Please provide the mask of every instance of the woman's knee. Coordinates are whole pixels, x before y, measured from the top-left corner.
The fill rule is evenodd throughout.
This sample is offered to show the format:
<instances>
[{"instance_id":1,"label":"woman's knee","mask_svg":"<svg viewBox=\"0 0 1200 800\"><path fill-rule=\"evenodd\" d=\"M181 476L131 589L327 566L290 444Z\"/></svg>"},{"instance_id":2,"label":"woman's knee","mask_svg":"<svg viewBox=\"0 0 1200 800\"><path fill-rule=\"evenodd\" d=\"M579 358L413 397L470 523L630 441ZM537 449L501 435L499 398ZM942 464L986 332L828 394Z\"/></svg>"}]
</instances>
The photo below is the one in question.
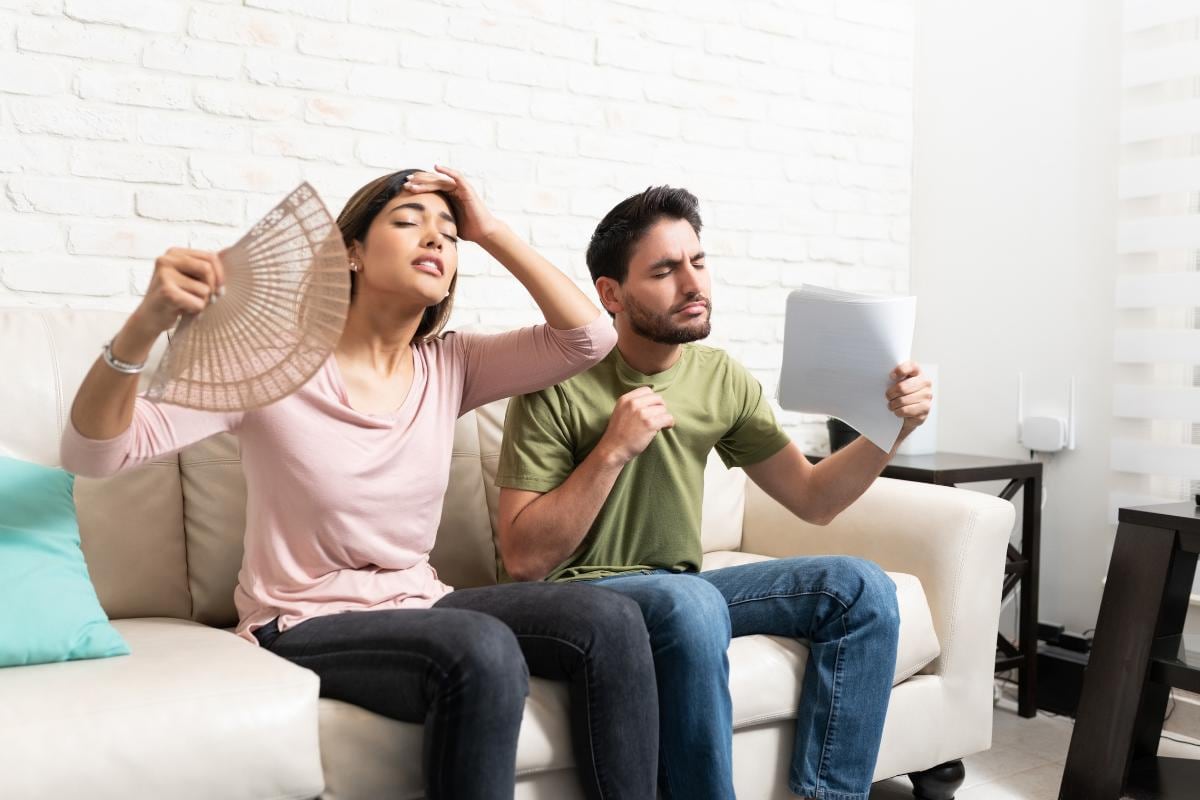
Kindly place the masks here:
<instances>
[{"instance_id":1,"label":"woman's knee","mask_svg":"<svg viewBox=\"0 0 1200 800\"><path fill-rule=\"evenodd\" d=\"M632 598L599 586L578 585L563 588L569 592L571 617L573 625L585 641L594 646L609 648L644 647L647 640L647 631L641 608Z\"/></svg>"},{"instance_id":2,"label":"woman's knee","mask_svg":"<svg viewBox=\"0 0 1200 800\"><path fill-rule=\"evenodd\" d=\"M501 621L480 612L458 611L447 616L447 636L442 645L448 673L461 681L468 690L473 688L488 696L490 703L506 699L521 703L528 692L528 670L516 638L511 629Z\"/></svg>"}]
</instances>

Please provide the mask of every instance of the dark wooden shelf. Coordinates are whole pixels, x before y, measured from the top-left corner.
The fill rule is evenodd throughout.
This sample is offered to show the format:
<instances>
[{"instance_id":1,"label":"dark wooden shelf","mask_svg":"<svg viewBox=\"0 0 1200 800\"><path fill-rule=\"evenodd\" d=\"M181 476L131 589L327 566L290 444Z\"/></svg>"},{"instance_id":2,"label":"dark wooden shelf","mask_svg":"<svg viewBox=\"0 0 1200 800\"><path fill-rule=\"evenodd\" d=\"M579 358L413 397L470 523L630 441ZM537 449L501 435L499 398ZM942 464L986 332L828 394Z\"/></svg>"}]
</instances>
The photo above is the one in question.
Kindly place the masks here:
<instances>
[{"instance_id":1,"label":"dark wooden shelf","mask_svg":"<svg viewBox=\"0 0 1200 800\"><path fill-rule=\"evenodd\" d=\"M1200 636L1190 635L1163 637L1153 642L1148 675L1148 679L1164 685L1192 692L1200 692Z\"/></svg>"}]
</instances>

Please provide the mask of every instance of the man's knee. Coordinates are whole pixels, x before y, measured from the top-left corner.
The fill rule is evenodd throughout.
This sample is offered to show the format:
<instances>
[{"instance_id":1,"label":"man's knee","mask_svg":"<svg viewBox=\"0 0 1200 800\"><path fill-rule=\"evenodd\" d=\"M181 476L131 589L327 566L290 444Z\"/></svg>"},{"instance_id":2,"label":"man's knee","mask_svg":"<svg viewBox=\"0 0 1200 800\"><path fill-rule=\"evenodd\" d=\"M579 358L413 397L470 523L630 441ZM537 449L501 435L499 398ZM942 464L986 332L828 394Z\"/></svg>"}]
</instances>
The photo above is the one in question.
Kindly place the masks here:
<instances>
[{"instance_id":1,"label":"man's knee","mask_svg":"<svg viewBox=\"0 0 1200 800\"><path fill-rule=\"evenodd\" d=\"M649 609L643 604L643 610L646 614L646 625L653 645L657 648L664 641L677 642L690 649L697 658L709 658L724 654L729 645L731 629L727 603L720 591L707 581L688 575L665 575L652 587L653 599Z\"/></svg>"},{"instance_id":2,"label":"man's knee","mask_svg":"<svg viewBox=\"0 0 1200 800\"><path fill-rule=\"evenodd\" d=\"M849 593L849 597L856 610L886 626L899 631L899 611L895 584L879 565L866 559L845 556L835 558L838 583Z\"/></svg>"}]
</instances>

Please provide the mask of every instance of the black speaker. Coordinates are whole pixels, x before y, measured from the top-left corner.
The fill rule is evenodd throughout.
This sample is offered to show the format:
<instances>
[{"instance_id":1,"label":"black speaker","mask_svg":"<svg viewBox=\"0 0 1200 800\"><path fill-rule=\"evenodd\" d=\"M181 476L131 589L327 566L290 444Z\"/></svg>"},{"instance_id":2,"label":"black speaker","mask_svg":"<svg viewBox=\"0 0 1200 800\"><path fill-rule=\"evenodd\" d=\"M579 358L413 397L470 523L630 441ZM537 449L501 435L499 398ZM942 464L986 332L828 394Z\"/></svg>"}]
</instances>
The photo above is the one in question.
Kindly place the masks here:
<instances>
[{"instance_id":1,"label":"black speaker","mask_svg":"<svg viewBox=\"0 0 1200 800\"><path fill-rule=\"evenodd\" d=\"M827 429L830 441L830 453L835 452L851 442L859 436L859 432L849 425L838 419L831 417L827 419Z\"/></svg>"},{"instance_id":2,"label":"black speaker","mask_svg":"<svg viewBox=\"0 0 1200 800\"><path fill-rule=\"evenodd\" d=\"M1079 703L1084 674L1088 661L1088 654L1046 644L1038 644L1037 684L1037 707L1051 713L1074 717Z\"/></svg>"}]
</instances>

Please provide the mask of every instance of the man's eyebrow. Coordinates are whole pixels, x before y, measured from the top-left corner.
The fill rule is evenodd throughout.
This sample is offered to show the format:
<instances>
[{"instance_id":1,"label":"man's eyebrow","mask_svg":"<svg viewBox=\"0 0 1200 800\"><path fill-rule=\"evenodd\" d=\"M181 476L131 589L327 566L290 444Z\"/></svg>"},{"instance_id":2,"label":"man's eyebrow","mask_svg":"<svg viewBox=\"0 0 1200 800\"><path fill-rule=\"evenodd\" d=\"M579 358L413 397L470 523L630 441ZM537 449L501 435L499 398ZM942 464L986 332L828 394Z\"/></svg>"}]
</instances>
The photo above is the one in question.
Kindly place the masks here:
<instances>
[{"instance_id":1,"label":"man's eyebrow","mask_svg":"<svg viewBox=\"0 0 1200 800\"><path fill-rule=\"evenodd\" d=\"M648 269L653 270L676 265L680 263L680 259L676 259L671 257L665 257L651 264ZM703 259L706 255L704 251L700 251L690 256L690 261L695 261Z\"/></svg>"},{"instance_id":2,"label":"man's eyebrow","mask_svg":"<svg viewBox=\"0 0 1200 800\"><path fill-rule=\"evenodd\" d=\"M416 202L409 202L395 205L388 213L401 209L411 209L419 211L423 213L427 211L426 205ZM441 218L453 224L456 224L455 219L448 213L444 211L439 211L438 214Z\"/></svg>"}]
</instances>

